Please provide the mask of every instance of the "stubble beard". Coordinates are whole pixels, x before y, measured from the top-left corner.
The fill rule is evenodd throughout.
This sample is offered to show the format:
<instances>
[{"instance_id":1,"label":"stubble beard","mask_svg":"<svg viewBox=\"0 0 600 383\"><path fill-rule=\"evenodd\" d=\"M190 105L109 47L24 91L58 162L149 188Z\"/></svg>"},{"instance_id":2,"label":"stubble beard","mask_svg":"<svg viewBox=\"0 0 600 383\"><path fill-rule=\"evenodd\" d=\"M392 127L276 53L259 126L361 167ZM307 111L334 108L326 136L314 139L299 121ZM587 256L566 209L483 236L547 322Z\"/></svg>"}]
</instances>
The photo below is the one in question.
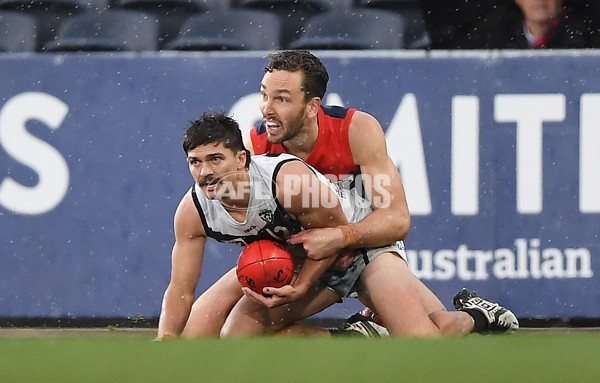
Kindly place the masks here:
<instances>
[{"instance_id":1,"label":"stubble beard","mask_svg":"<svg viewBox=\"0 0 600 383\"><path fill-rule=\"evenodd\" d=\"M274 144L282 144L288 141L290 141L298 137L301 133L303 129L304 123L304 112L301 112L288 123L282 126L285 133L281 138L277 138L267 135L267 139L269 143Z\"/></svg>"}]
</instances>

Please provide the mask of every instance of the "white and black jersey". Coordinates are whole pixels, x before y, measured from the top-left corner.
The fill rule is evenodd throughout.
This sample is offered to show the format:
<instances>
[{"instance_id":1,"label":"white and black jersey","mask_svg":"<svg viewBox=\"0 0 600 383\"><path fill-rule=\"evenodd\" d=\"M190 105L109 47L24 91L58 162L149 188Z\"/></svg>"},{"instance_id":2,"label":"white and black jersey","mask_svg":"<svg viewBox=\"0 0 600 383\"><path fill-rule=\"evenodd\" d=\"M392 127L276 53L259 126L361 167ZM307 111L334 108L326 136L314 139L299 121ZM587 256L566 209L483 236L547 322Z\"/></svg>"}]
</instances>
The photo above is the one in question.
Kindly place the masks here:
<instances>
[{"instance_id":1,"label":"white and black jersey","mask_svg":"<svg viewBox=\"0 0 600 383\"><path fill-rule=\"evenodd\" d=\"M302 229L300 223L289 215L276 198L276 185L275 180L279 170L285 162L299 159L292 156L261 155L253 157L249 165L250 195L245 222L240 222L234 219L225 208L220 200L207 198L196 183L192 189L192 197L199 214L207 236L213 238L218 241L243 246L260 239L267 239L284 243L289 235L298 232Z\"/></svg>"},{"instance_id":2,"label":"white and black jersey","mask_svg":"<svg viewBox=\"0 0 600 383\"><path fill-rule=\"evenodd\" d=\"M250 188L250 195L245 222L239 222L233 218L218 199L208 199L196 183L191 191L192 197L199 214L207 236L218 241L243 246L261 239L273 240L281 243L295 256L306 257L302 244L289 246L286 242L289 235L303 230L299 221L289 215L277 198L277 189L276 180L278 172L283 164L290 161L303 161L297 157L287 154L264 154L252 157L249 168ZM388 246L370 249L360 249L349 267L345 271L327 270L321 276L318 281L345 298L353 291L362 271L369 262L382 253L393 252L406 259L402 240ZM348 189L330 181L324 176L309 165L307 165L319 179L326 183L335 193L349 223L359 222L372 211L370 203L359 195L358 191L353 187Z\"/></svg>"}]
</instances>

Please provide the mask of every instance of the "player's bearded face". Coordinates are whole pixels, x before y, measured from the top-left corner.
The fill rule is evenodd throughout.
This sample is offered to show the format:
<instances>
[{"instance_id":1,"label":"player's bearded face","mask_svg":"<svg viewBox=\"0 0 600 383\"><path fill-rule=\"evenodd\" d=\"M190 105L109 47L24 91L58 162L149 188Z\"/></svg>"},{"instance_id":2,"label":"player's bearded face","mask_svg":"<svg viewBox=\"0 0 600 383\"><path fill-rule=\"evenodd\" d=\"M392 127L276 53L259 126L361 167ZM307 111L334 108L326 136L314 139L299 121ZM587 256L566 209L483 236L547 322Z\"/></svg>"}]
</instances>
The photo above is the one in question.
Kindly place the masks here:
<instances>
[{"instance_id":1,"label":"player's bearded face","mask_svg":"<svg viewBox=\"0 0 600 383\"><path fill-rule=\"evenodd\" d=\"M300 135L306 122L307 104L305 100L305 93L303 89L303 80L304 76L301 71L296 71L292 72L283 70L275 70L265 74L261 83L261 91L262 97L260 105L266 130L268 142L278 144L298 138L301 139Z\"/></svg>"},{"instance_id":2,"label":"player's bearded face","mask_svg":"<svg viewBox=\"0 0 600 383\"><path fill-rule=\"evenodd\" d=\"M281 132L282 130L283 134L281 135L272 135L267 133L267 138L270 143L275 144L280 144L286 141L290 141L299 136L302 131L302 128L304 124L305 116L305 109L303 108L299 113L293 116L289 120L280 122L282 126Z\"/></svg>"}]
</instances>

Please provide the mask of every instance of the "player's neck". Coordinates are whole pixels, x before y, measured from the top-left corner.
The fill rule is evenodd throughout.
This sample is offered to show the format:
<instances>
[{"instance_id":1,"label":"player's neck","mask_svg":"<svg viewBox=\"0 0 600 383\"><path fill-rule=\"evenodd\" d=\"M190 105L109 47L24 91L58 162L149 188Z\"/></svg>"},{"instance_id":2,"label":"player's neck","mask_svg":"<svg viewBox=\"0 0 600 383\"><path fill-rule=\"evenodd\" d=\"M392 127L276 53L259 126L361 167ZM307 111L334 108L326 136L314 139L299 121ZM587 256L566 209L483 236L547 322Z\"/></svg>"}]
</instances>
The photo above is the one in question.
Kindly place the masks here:
<instances>
[{"instance_id":1,"label":"player's neck","mask_svg":"<svg viewBox=\"0 0 600 383\"><path fill-rule=\"evenodd\" d=\"M245 222L247 217L248 202L241 199L227 199L227 201L221 200L223 206L232 218L238 222Z\"/></svg>"},{"instance_id":2,"label":"player's neck","mask_svg":"<svg viewBox=\"0 0 600 383\"><path fill-rule=\"evenodd\" d=\"M243 222L246 220L247 210L249 203L251 192L251 186L249 174L247 172L243 175L237 175L238 179L229 186L224 192L220 199L221 203L225 209L232 217L234 219L239 222Z\"/></svg>"},{"instance_id":3,"label":"player's neck","mask_svg":"<svg viewBox=\"0 0 600 383\"><path fill-rule=\"evenodd\" d=\"M308 157L315 146L319 135L319 128L316 120L312 123L303 127L302 131L290 140L286 141L282 144L288 153L296 156L304 160Z\"/></svg>"}]
</instances>

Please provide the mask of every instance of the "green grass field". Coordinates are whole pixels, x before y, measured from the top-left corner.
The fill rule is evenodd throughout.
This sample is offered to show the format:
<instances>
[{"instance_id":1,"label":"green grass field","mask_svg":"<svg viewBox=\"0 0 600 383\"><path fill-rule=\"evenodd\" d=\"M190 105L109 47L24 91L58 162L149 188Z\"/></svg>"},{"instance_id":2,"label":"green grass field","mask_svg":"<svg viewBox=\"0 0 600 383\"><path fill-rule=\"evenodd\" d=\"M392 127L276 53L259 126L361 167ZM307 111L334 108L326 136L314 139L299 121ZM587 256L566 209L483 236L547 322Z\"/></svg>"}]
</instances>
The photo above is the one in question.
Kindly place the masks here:
<instances>
[{"instance_id":1,"label":"green grass field","mask_svg":"<svg viewBox=\"0 0 600 383\"><path fill-rule=\"evenodd\" d=\"M471 335L467 337L435 340L400 339L370 339L265 338L234 340L205 339L192 341L176 340L165 342L151 342L153 333L147 332L134 335L112 331L107 335L56 335L10 337L0 335L0 383L42 382L61 383L125 382L129 383L146 382L176 383L193 382L242 382L246 383L291 382L342 382L346 383L403 382L600 382L600 332L540 332L524 331L508 336L491 336Z\"/></svg>"}]
</instances>

